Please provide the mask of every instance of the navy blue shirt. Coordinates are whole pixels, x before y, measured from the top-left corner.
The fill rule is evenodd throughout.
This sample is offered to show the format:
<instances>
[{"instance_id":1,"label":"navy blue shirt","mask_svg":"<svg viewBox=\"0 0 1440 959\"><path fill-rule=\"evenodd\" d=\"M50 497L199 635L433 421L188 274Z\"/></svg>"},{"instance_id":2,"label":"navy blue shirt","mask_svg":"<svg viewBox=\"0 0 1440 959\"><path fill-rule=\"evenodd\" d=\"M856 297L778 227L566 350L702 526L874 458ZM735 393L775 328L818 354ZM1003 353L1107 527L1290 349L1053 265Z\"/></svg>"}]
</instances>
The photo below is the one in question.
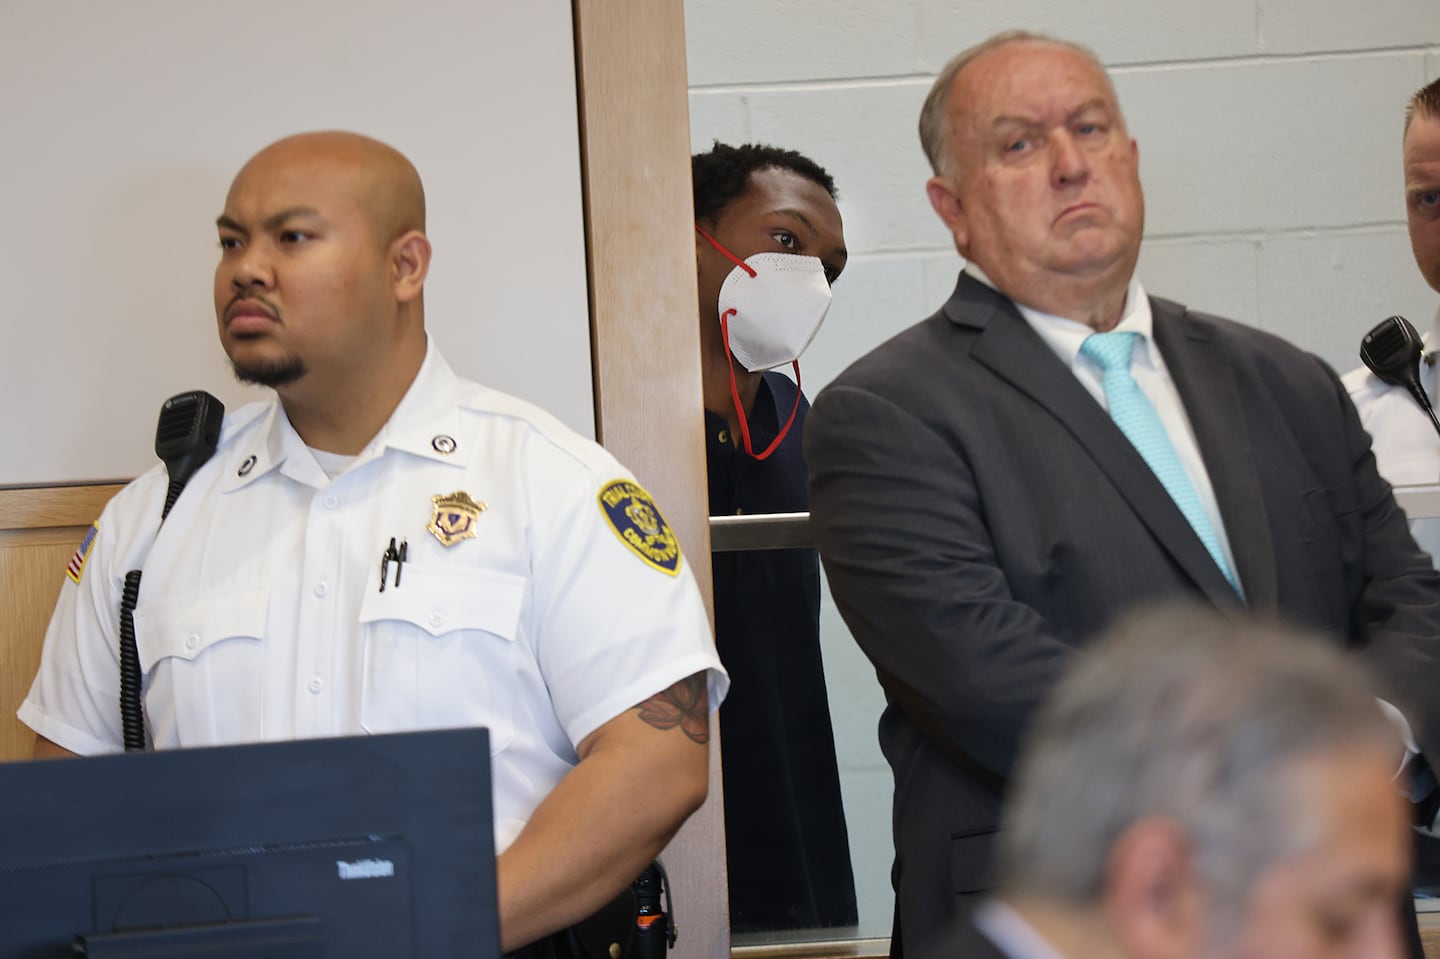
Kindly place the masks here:
<instances>
[{"instance_id":1,"label":"navy blue shirt","mask_svg":"<svg viewBox=\"0 0 1440 959\"><path fill-rule=\"evenodd\" d=\"M720 712L720 721L732 932L746 932L856 924L857 908L819 641L820 569L813 548L714 553L713 557L717 649L733 683ZM767 460L757 461L733 444L725 418L706 411L710 514L725 515L808 511L808 475L800 442L809 403L802 397L791 431ZM799 393L794 382L779 372L764 374L748 424L754 451L763 451L780 431Z\"/></svg>"}]
</instances>

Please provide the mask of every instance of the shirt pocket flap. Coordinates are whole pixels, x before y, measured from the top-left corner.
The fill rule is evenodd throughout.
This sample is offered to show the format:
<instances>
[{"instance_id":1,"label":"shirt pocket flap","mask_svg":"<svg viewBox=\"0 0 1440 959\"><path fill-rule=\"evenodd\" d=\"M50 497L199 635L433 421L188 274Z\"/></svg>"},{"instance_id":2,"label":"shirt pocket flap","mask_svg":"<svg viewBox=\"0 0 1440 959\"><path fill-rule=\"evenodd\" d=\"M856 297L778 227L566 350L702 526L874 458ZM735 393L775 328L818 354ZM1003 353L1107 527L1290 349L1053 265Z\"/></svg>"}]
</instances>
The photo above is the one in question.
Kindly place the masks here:
<instances>
[{"instance_id":1,"label":"shirt pocket flap","mask_svg":"<svg viewBox=\"0 0 1440 959\"><path fill-rule=\"evenodd\" d=\"M154 665L167 658L193 660L217 643L233 638L262 639L267 629L269 595L266 589L230 590L145 605L136 610L134 617L137 649L143 670L148 672Z\"/></svg>"},{"instance_id":2,"label":"shirt pocket flap","mask_svg":"<svg viewBox=\"0 0 1440 959\"><path fill-rule=\"evenodd\" d=\"M383 592L378 589L367 591L361 605L359 619L364 625L389 620L408 622L436 637L455 630L479 630L510 640L516 639L526 588L526 578L496 571L445 567L427 567L404 565L399 586L391 581Z\"/></svg>"}]
</instances>

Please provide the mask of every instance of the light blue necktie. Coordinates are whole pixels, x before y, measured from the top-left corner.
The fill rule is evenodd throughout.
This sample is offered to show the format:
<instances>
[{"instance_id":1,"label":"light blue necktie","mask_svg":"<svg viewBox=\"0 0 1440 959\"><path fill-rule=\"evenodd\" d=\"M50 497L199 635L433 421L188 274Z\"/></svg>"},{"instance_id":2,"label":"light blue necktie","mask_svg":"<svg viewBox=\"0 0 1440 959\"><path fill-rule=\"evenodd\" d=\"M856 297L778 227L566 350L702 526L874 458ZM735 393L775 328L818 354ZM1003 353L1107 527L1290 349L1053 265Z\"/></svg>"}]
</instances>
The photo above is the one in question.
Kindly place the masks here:
<instances>
[{"instance_id":1,"label":"light blue necktie","mask_svg":"<svg viewBox=\"0 0 1440 959\"><path fill-rule=\"evenodd\" d=\"M1131 357L1140 334L1131 332L1093 333L1082 344L1080 353L1095 362L1103 372L1102 384L1112 419L1144 459L1190 524L1236 593L1243 599L1243 590L1222 551L1218 538L1199 497L1155 409L1131 374Z\"/></svg>"}]
</instances>

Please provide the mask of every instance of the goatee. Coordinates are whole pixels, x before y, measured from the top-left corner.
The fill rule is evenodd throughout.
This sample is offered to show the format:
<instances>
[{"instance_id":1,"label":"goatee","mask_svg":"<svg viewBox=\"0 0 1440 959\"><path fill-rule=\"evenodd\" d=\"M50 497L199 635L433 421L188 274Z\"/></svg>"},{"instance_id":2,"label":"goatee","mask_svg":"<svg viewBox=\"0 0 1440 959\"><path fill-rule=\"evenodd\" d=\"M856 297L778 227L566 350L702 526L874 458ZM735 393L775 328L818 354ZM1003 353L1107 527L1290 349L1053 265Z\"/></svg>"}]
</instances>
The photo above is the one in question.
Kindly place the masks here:
<instances>
[{"instance_id":1,"label":"goatee","mask_svg":"<svg viewBox=\"0 0 1440 959\"><path fill-rule=\"evenodd\" d=\"M235 375L240 382L274 388L294 383L308 372L305 362L297 357L290 357L284 359L250 363L232 362L232 367Z\"/></svg>"}]
</instances>

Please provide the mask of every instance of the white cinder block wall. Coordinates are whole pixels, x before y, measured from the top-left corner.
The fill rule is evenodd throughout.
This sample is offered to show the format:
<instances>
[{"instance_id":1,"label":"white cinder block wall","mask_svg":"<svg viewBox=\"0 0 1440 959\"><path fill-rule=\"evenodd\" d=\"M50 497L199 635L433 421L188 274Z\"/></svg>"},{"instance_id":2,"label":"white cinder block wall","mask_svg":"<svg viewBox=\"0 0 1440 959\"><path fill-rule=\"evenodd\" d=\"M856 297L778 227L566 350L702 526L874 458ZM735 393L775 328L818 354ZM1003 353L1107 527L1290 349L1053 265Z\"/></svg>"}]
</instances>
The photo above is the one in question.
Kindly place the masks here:
<instances>
[{"instance_id":1,"label":"white cinder block wall","mask_svg":"<svg viewBox=\"0 0 1440 959\"><path fill-rule=\"evenodd\" d=\"M914 131L919 108L933 76L951 55L999 30L1022 26L1086 43L1111 67L1123 109L1139 146L1147 203L1147 236L1139 273L1150 291L1275 332L1316 353L1342 371L1357 365L1358 339L1375 323L1394 312L1428 324L1437 300L1415 271L1405 233L1401 186L1400 129L1404 100L1440 72L1440 0L1095 0L685 0L693 147L758 140L802 150L836 177L851 256L827 322L803 361L806 391L812 394L855 357L939 307L952 288L959 261L922 191L928 171ZM875 744L874 722L882 702L871 670L827 607L825 650L865 933L889 933L889 774Z\"/></svg>"}]
</instances>

